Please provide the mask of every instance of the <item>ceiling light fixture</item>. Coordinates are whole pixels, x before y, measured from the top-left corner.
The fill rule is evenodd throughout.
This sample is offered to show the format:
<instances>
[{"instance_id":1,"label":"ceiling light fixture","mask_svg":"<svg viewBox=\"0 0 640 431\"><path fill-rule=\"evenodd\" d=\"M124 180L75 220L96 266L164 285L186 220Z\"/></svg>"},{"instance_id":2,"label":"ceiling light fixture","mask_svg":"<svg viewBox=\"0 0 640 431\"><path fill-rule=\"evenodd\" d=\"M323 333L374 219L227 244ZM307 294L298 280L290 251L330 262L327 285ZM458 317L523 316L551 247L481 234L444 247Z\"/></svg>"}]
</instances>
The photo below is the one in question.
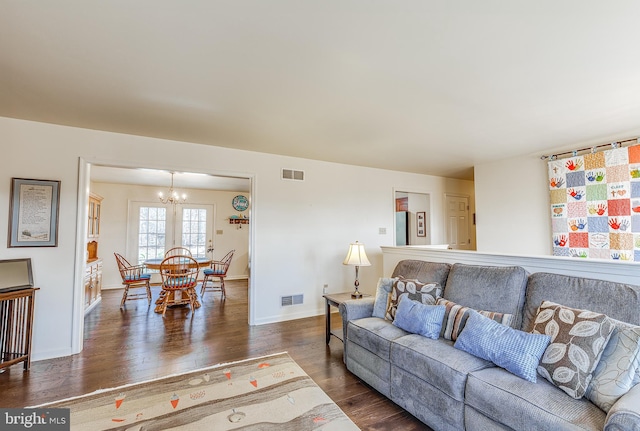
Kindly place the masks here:
<instances>
[{"instance_id":1,"label":"ceiling light fixture","mask_svg":"<svg viewBox=\"0 0 640 431\"><path fill-rule=\"evenodd\" d=\"M160 201L164 204L174 204L172 205L183 204L186 200L187 196L184 192L181 196L175 191L173 187L174 183L174 176L175 172L170 172L171 176L171 184L166 197L164 196L163 192L159 192L158 196Z\"/></svg>"}]
</instances>

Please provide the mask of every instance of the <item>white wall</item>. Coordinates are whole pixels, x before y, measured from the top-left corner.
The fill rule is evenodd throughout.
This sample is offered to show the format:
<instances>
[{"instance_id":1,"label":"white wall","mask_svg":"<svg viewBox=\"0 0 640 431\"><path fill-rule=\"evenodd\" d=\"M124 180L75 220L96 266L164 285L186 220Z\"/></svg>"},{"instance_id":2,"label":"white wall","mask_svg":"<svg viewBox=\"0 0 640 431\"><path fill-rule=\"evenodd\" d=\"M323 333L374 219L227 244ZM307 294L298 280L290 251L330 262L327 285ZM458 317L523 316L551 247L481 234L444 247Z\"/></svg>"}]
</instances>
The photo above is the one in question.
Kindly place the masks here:
<instances>
[{"instance_id":1,"label":"white wall","mask_svg":"<svg viewBox=\"0 0 640 431\"><path fill-rule=\"evenodd\" d=\"M127 250L127 222L129 201L148 202L157 202L157 195L159 191L165 191L166 187L141 186L96 182L91 182L91 191L103 197L101 209L101 234L98 240L98 256L103 259L103 287L107 289L116 287L122 288L121 279L113 253L117 252L123 255L132 263L136 256L131 256L131 250ZM214 234L214 259L221 259L231 248L236 250L228 272L228 279L248 278L249 225L230 225L228 221L230 215L239 214L232 208L232 199L241 192L204 190L180 188L179 192L188 194L188 204L206 204L215 205ZM215 234L215 230L222 230L222 234ZM242 192L249 198L250 193Z\"/></svg>"},{"instance_id":2,"label":"white wall","mask_svg":"<svg viewBox=\"0 0 640 431\"><path fill-rule=\"evenodd\" d=\"M431 244L431 236L430 225L431 221L430 206L430 199L429 195L423 194L409 193L408 205L410 214L410 234L411 238L409 244L414 245L426 245ZM417 212L425 212L425 232L426 236L418 236L417 219Z\"/></svg>"},{"instance_id":3,"label":"white wall","mask_svg":"<svg viewBox=\"0 0 640 431\"><path fill-rule=\"evenodd\" d=\"M34 360L74 354L77 337L72 328L82 328L73 301L82 301L80 285L73 289L81 270L85 244L84 235L76 236L76 219L85 227L84 203L81 199L82 213L78 215L79 160L112 165L247 176L254 178L250 229L251 253L251 270L250 303L255 324L317 315L323 313L322 286L328 283L330 292L352 290L355 269L341 265L349 243L356 239L365 244L372 266L361 269L360 278L364 291L372 293L383 270L380 245L392 245L395 211L393 189L431 194L432 226L432 243L444 242L444 193L473 194L473 182L330 163L143 137L111 133L4 118L0 118L3 153L0 163L0 201L5 208L0 210L0 225L7 226L10 177L61 180L59 242L56 248L0 248L0 258L32 257L35 282L41 289L37 296L34 329ZM281 181L279 172L283 167L305 170L305 182ZM280 307L280 296L298 293L306 295L304 305ZM6 230L0 229L0 244L6 244ZM381 227L386 228L387 235L378 234ZM88 185L80 178L82 188ZM76 254L76 245L82 253Z\"/></svg>"},{"instance_id":4,"label":"white wall","mask_svg":"<svg viewBox=\"0 0 640 431\"><path fill-rule=\"evenodd\" d=\"M490 253L495 252L510 254L535 255L548 255L552 254L549 191L547 185L547 163L536 156L502 160L474 166L474 171L477 226L476 231L478 252Z\"/></svg>"}]
</instances>

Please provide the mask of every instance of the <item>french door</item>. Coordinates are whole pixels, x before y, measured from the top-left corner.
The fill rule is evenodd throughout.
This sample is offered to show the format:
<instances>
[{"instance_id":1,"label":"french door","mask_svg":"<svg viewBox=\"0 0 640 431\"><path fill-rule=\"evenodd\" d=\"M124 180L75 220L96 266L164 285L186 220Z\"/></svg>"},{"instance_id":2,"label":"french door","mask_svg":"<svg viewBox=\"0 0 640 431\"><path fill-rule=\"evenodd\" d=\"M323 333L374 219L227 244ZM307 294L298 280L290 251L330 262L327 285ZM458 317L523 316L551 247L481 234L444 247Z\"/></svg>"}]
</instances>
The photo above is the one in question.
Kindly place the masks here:
<instances>
[{"instance_id":1,"label":"french door","mask_svg":"<svg viewBox=\"0 0 640 431\"><path fill-rule=\"evenodd\" d=\"M163 257L165 252L171 248L180 246L188 248L194 257L204 257L213 249L214 215L214 205L201 204L164 205L153 202L137 202L131 201L129 207L127 246L127 257L139 264L148 259Z\"/></svg>"}]
</instances>

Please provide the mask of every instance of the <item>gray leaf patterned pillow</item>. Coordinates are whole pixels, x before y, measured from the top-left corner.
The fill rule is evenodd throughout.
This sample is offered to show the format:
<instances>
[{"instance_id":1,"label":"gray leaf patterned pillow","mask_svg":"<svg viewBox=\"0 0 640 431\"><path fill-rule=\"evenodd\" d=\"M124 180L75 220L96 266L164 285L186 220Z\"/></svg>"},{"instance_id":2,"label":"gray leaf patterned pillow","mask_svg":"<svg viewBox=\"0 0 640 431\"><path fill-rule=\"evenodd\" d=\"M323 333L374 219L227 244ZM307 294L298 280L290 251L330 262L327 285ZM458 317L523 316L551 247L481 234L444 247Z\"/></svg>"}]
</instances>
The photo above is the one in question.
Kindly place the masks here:
<instances>
[{"instance_id":1,"label":"gray leaf patterned pillow","mask_svg":"<svg viewBox=\"0 0 640 431\"><path fill-rule=\"evenodd\" d=\"M428 305L435 305L437 299L441 297L443 289L440 284L435 282L429 283L424 283L414 279L406 279L401 277L394 281L389 297L385 319L390 321L394 320L398 304L401 296L406 296L423 304Z\"/></svg>"},{"instance_id":2,"label":"gray leaf patterned pillow","mask_svg":"<svg viewBox=\"0 0 640 431\"><path fill-rule=\"evenodd\" d=\"M583 397L592 378L593 373L612 334L614 327L613 321L605 315L587 310L574 309L545 300L538 309L534 322L533 333L551 335L551 342L543 354L537 370L539 374L574 398L579 399Z\"/></svg>"}]
</instances>

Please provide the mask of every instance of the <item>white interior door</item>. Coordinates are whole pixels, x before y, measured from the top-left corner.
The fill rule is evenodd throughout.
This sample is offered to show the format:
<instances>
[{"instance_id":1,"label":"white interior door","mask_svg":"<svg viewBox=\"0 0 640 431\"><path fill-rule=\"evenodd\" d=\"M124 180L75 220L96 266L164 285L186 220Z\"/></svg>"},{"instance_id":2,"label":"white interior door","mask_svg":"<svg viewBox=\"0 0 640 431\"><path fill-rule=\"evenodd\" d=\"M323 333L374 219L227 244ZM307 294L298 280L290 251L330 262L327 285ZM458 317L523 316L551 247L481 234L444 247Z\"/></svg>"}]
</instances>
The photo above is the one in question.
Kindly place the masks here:
<instances>
[{"instance_id":1,"label":"white interior door","mask_svg":"<svg viewBox=\"0 0 640 431\"><path fill-rule=\"evenodd\" d=\"M454 249L470 249L471 239L469 233L469 196L445 195L446 217L446 240L450 247Z\"/></svg>"}]
</instances>

